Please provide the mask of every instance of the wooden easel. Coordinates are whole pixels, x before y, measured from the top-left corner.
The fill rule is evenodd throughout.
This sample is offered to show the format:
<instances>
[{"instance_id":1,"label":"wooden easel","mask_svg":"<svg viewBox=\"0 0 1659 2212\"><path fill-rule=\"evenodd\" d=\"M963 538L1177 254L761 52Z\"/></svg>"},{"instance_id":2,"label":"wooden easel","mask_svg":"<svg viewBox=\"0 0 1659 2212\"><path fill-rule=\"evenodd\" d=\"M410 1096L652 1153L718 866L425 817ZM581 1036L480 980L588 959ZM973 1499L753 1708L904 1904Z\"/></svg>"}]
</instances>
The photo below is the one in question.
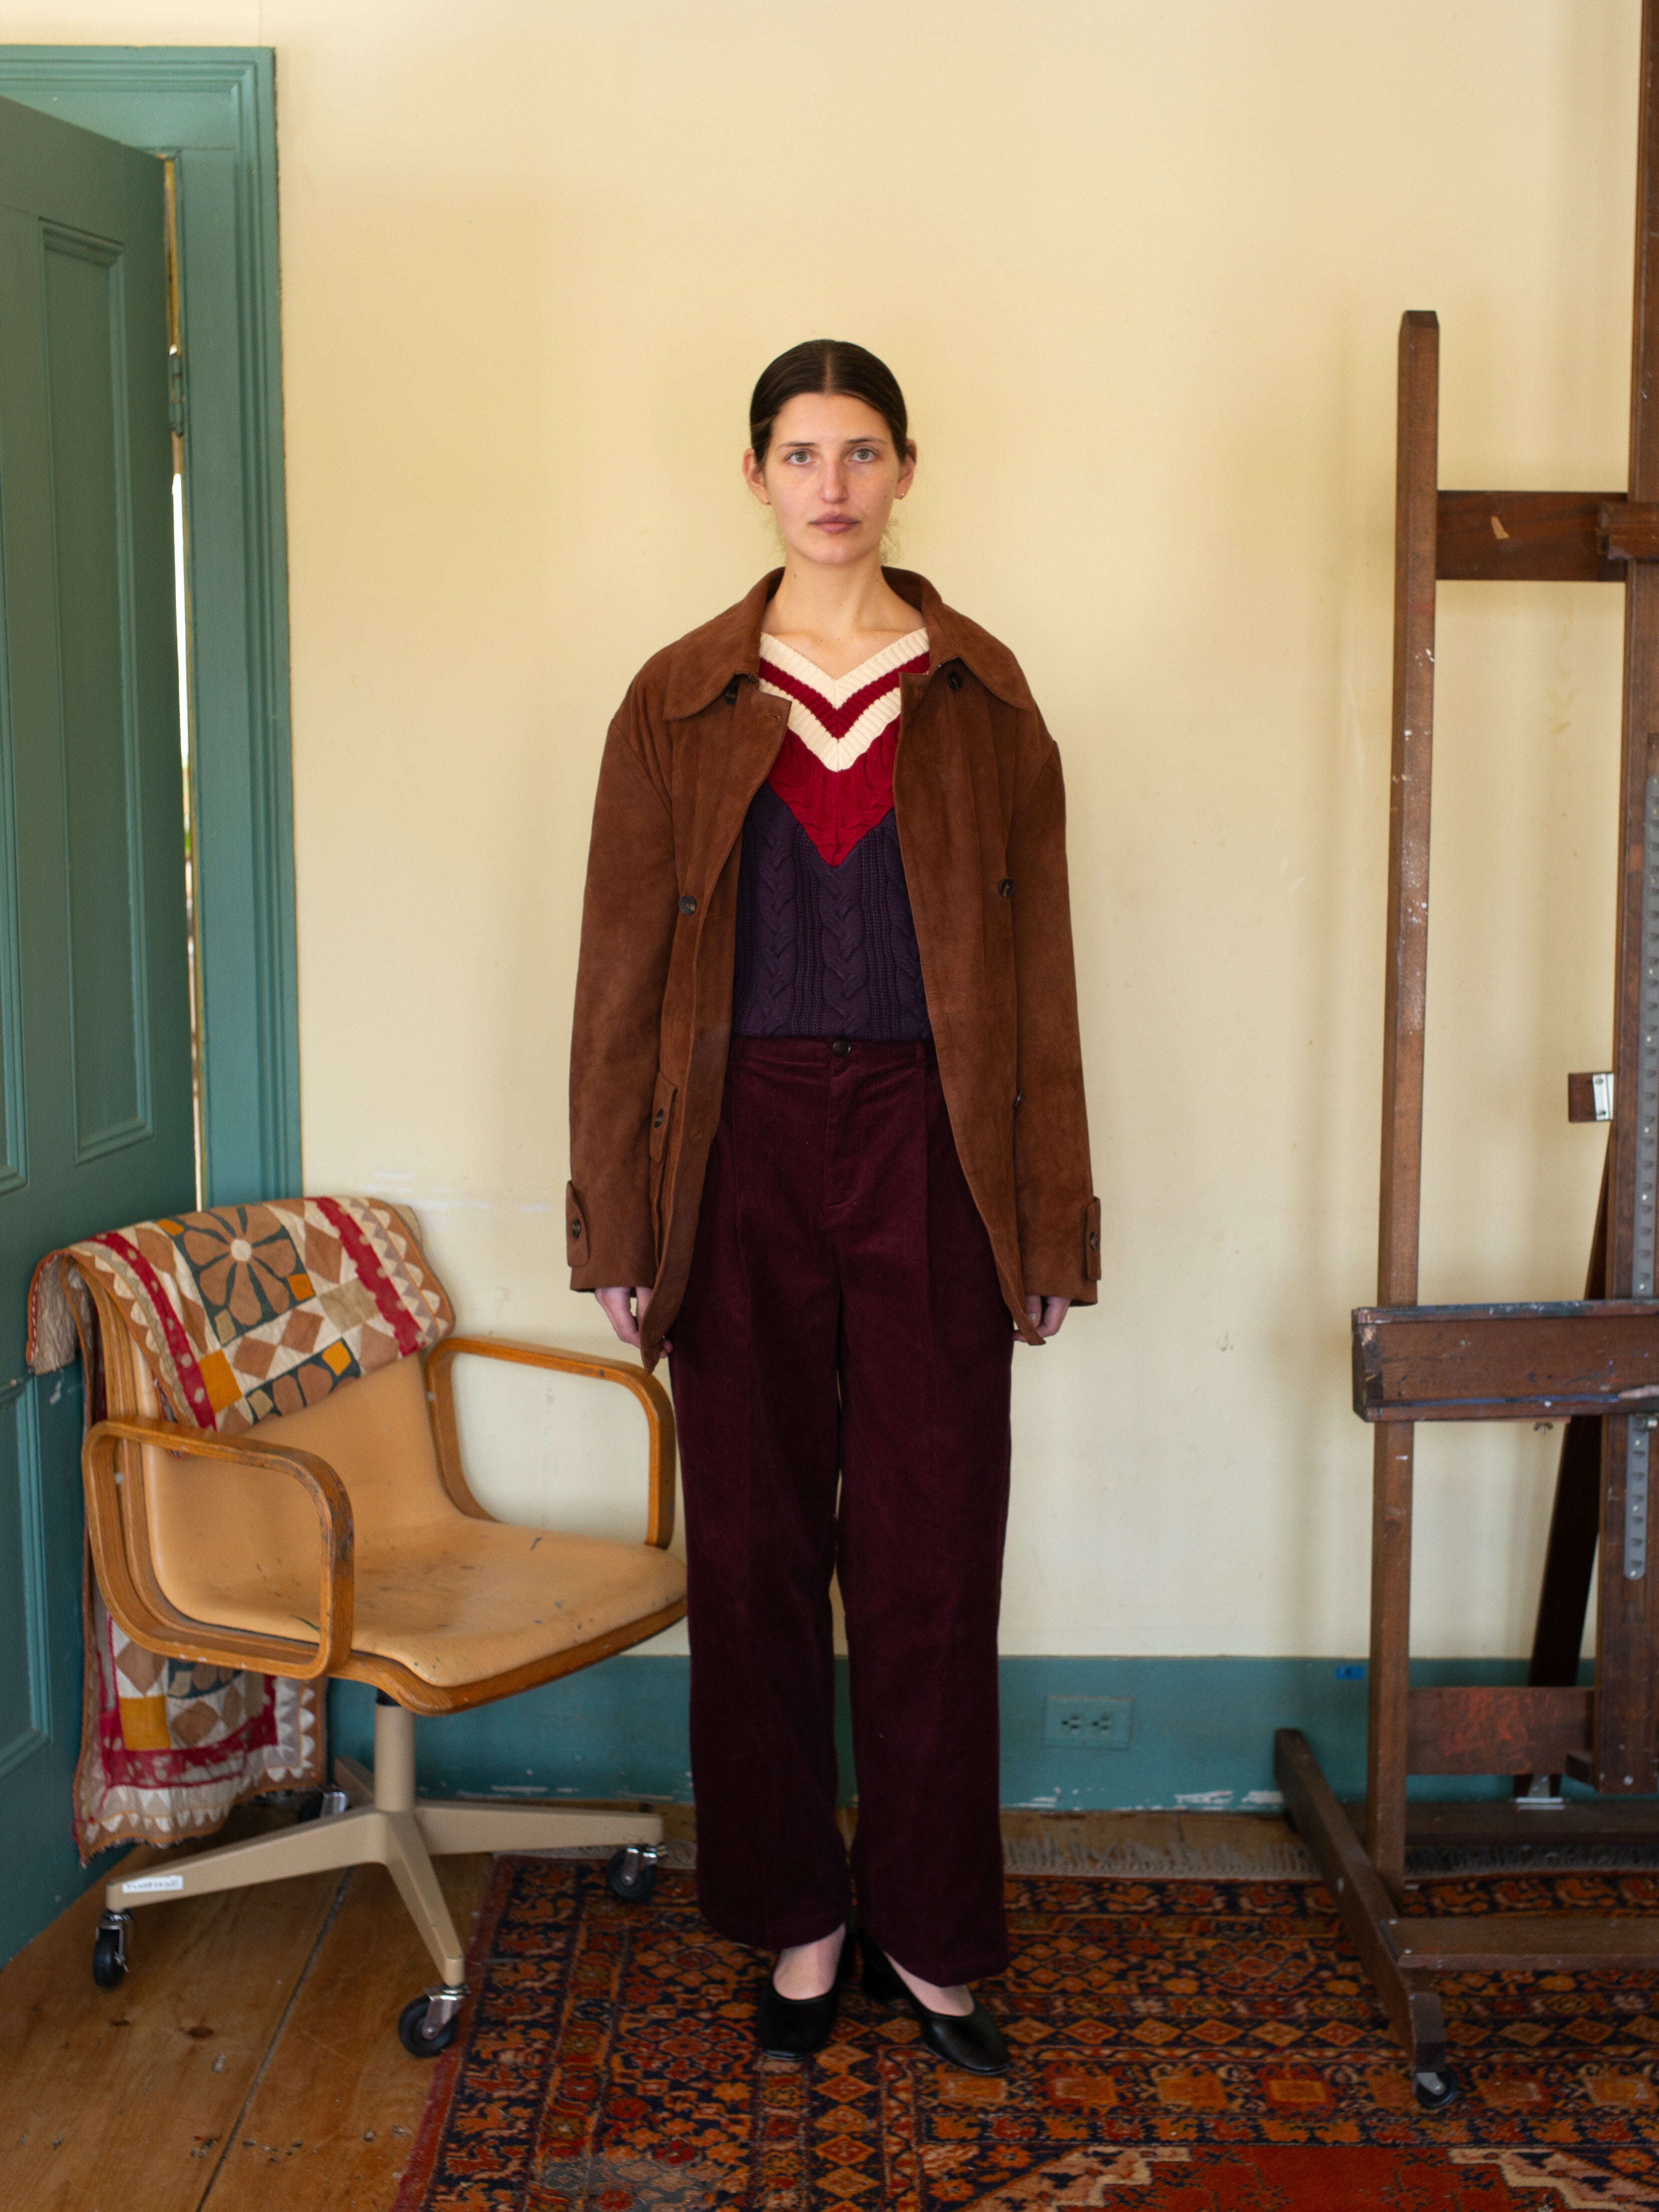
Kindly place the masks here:
<instances>
[{"instance_id":1,"label":"wooden easel","mask_svg":"<svg viewBox=\"0 0 1659 2212\"><path fill-rule=\"evenodd\" d=\"M1392 775L1378 1304L1354 1314L1355 1410L1375 1426L1366 1804L1349 1817L1298 1730L1278 1732L1275 1765L1288 1812L1316 1856L1408 2056L1419 2102L1436 2110L1452 2098L1437 1973L1601 1966L1659 1970L1659 1918L1604 1914L1401 1917L1408 1845L1659 1842L1659 1808L1625 1801L1659 1791L1659 1575L1647 1543L1650 1473L1659 1478L1659 0L1644 0L1628 495L1440 491L1437 486L1438 325L1432 313L1404 316L1399 352ZM1619 580L1626 592L1613 1074L1569 1078L1571 1116L1609 1121L1607 1160L1583 1303L1434 1308L1417 1305L1437 582L1449 580ZM1528 1686L1413 1690L1408 1676L1413 1432L1418 1420L1566 1419ZM1407 1805L1408 1773L1514 1775L1510 1801ZM1578 1653L1600 1549L1595 1690L1577 1686ZM1562 1774L1594 1786L1598 1801L1562 1801Z\"/></svg>"}]
</instances>

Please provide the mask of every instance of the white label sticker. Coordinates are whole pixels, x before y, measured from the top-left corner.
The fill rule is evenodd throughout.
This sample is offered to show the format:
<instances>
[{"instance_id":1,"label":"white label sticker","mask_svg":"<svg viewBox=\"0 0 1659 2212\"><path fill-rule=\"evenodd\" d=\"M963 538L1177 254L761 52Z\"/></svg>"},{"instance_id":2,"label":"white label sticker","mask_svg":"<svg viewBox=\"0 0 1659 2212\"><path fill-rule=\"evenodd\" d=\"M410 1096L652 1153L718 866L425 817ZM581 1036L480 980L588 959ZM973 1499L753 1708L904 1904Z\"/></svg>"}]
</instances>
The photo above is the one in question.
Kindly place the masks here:
<instances>
[{"instance_id":1,"label":"white label sticker","mask_svg":"<svg viewBox=\"0 0 1659 2212\"><path fill-rule=\"evenodd\" d=\"M132 1894L179 1892L184 1890L183 1875L174 1874L137 1877L123 1882L120 1887L123 1894Z\"/></svg>"}]
</instances>

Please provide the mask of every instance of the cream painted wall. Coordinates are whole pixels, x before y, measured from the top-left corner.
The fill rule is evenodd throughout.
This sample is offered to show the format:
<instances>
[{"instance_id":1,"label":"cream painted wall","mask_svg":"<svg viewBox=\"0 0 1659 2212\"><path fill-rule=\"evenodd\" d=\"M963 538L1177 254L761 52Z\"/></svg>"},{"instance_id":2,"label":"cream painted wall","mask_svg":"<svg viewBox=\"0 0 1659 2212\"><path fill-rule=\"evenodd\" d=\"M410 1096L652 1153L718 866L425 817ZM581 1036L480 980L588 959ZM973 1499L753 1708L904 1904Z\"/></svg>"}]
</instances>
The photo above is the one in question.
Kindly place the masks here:
<instances>
[{"instance_id":1,"label":"cream painted wall","mask_svg":"<svg viewBox=\"0 0 1659 2212\"><path fill-rule=\"evenodd\" d=\"M902 554L1018 651L1065 751L1092 1127L1109 1247L1101 1306L1017 1364L1017 1474L1003 1643L1010 1652L1351 1653L1364 1643L1370 1439L1347 1410L1347 1310L1373 1291L1389 714L1395 328L1407 306L1442 316L1443 483L1623 485L1638 9L1634 0L1042 1L776 0L0 0L5 40L271 43L278 56L305 1147L308 1182L412 1200L470 1326L601 1346L598 1313L562 1286L565 1053L591 790L607 716L641 659L741 592L769 556L736 472L747 387L766 358L806 333L853 335L887 356L907 386L923 458ZM1608 1058L1619 592L1544 586L1443 592L1424 1297L1577 1295L1595 1195L1600 1139L1564 1121L1564 1073ZM1556 1437L1489 1429L1429 1433L1422 1453L1416 1642L1426 1653L1515 1653L1526 1646ZM483 1491L527 1517L556 1517L571 1458L591 1459L583 1515L623 1513L632 1433L519 1378L470 1405Z\"/></svg>"}]
</instances>

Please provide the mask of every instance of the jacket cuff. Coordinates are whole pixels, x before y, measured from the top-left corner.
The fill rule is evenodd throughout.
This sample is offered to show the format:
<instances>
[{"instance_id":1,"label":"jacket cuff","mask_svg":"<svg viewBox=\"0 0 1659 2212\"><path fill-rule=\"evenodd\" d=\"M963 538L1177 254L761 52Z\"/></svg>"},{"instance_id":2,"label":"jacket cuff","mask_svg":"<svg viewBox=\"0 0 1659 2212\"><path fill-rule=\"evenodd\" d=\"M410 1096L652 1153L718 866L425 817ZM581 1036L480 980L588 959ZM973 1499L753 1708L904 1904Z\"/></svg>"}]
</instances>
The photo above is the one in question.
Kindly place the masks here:
<instances>
[{"instance_id":1,"label":"jacket cuff","mask_svg":"<svg viewBox=\"0 0 1659 2212\"><path fill-rule=\"evenodd\" d=\"M1061 1229L1026 1255L1023 1269L1027 1296L1064 1297L1077 1304L1091 1304L1097 1301L1097 1285L1101 1276L1101 1218L1099 1200L1091 1196L1069 1236Z\"/></svg>"},{"instance_id":2,"label":"jacket cuff","mask_svg":"<svg viewBox=\"0 0 1659 2212\"><path fill-rule=\"evenodd\" d=\"M655 1255L605 1249L599 1243L589 1213L573 1182L567 1184L565 1197L565 1231L572 1288L580 1291L614 1286L639 1287L653 1285L655 1274Z\"/></svg>"}]
</instances>

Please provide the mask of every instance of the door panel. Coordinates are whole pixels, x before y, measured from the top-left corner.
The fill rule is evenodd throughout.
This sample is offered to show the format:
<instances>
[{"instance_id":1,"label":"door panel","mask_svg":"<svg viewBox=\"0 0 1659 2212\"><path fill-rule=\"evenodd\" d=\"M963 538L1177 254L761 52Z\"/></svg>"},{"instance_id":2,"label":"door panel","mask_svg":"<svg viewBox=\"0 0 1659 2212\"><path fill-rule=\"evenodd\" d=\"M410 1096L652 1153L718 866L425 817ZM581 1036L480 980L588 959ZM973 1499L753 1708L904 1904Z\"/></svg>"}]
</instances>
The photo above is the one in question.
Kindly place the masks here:
<instances>
[{"instance_id":1,"label":"door panel","mask_svg":"<svg viewBox=\"0 0 1659 2212\"><path fill-rule=\"evenodd\" d=\"M50 1740L51 1723L40 1638L35 1632L44 1625L44 1609L38 1599L44 1580L38 1476L39 1454L31 1430L32 1398L20 1382L0 1385L0 1558L9 1562L23 1601L7 1606L0 1615L0 1780Z\"/></svg>"},{"instance_id":2,"label":"door panel","mask_svg":"<svg viewBox=\"0 0 1659 2212\"><path fill-rule=\"evenodd\" d=\"M0 1088L8 1109L0 1195L0 1958L27 1937L82 1881L68 1836L79 1716L79 1391L75 1377L24 1376L25 1297L34 1260L73 1238L192 1204L194 1170L182 805L174 641L162 178L156 159L9 102L0 101Z\"/></svg>"},{"instance_id":3,"label":"door panel","mask_svg":"<svg viewBox=\"0 0 1659 2212\"><path fill-rule=\"evenodd\" d=\"M18 1188L26 1177L22 1045L21 1029L21 896L15 800L15 780L3 618L0 620L0 1200ZM0 1379L10 1375L15 1362L10 1349L0 1344ZM6 605L3 531L0 528L0 611Z\"/></svg>"},{"instance_id":4,"label":"door panel","mask_svg":"<svg viewBox=\"0 0 1659 2212\"><path fill-rule=\"evenodd\" d=\"M77 1162L136 1141L149 1134L143 1007L143 942L131 841L138 798L130 670L136 658L121 447L123 374L119 258L101 245L47 228L44 234L43 295L60 648L62 758L67 826L72 1075Z\"/></svg>"}]
</instances>

